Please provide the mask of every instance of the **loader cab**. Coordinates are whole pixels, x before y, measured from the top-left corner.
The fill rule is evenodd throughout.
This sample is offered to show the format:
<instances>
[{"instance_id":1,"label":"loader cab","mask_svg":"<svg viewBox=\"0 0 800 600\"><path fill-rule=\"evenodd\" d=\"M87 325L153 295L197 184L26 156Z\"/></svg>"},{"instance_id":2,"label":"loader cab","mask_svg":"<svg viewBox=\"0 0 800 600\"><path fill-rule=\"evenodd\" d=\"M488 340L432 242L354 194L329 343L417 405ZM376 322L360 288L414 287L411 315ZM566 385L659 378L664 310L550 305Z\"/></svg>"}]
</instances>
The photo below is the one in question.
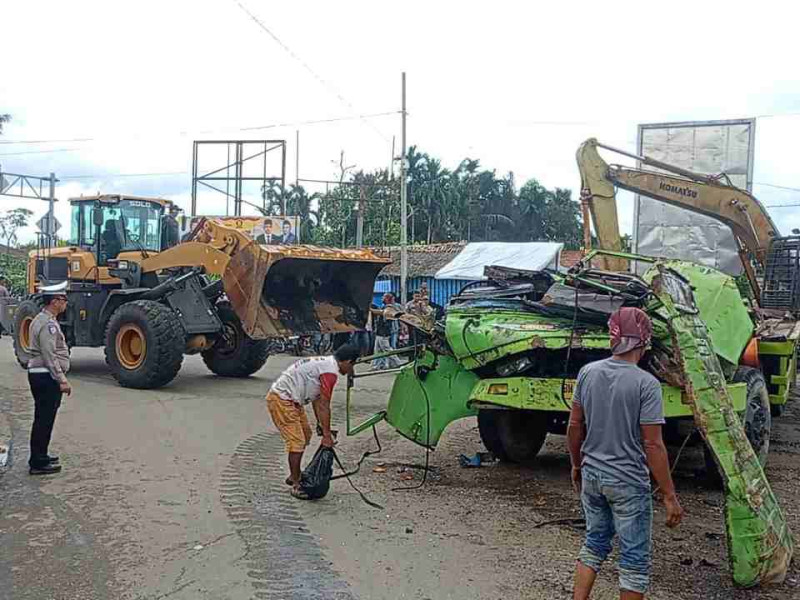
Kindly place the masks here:
<instances>
[{"instance_id":1,"label":"loader cab","mask_svg":"<svg viewBox=\"0 0 800 600\"><path fill-rule=\"evenodd\" d=\"M146 253L158 253L161 248L162 221L167 203L161 200L120 196L103 196L89 198L80 198L71 200L72 210L71 225L72 237L71 244L97 254L99 266L106 266L109 260L116 258L123 251L142 251Z\"/></svg>"}]
</instances>

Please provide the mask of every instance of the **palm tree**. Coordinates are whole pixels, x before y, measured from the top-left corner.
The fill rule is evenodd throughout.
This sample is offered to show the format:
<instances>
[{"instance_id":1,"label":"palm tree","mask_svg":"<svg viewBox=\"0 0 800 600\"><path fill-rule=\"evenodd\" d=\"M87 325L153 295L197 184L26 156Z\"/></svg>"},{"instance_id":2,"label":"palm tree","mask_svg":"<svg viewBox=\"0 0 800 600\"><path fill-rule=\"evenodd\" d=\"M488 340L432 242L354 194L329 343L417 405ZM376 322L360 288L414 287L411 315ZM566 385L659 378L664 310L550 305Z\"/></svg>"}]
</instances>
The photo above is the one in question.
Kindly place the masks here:
<instances>
[{"instance_id":1,"label":"palm tree","mask_svg":"<svg viewBox=\"0 0 800 600\"><path fill-rule=\"evenodd\" d=\"M546 220L551 193L535 179L531 179L523 185L519 192L518 203L521 216L520 229L525 232L524 239L529 240L540 240L547 239L546 232L547 225Z\"/></svg>"},{"instance_id":2,"label":"palm tree","mask_svg":"<svg viewBox=\"0 0 800 600\"><path fill-rule=\"evenodd\" d=\"M299 217L300 239L306 242L314 241L315 237L315 229L320 225L320 217L319 210L312 208L316 205L318 207L321 196L318 194L308 194L304 187L298 184L292 184L288 192L286 192L286 200L287 214Z\"/></svg>"},{"instance_id":3,"label":"palm tree","mask_svg":"<svg viewBox=\"0 0 800 600\"><path fill-rule=\"evenodd\" d=\"M283 210L283 199L285 191L281 183L276 180L269 180L262 188L261 192L264 203L262 213L266 216L277 216L282 214Z\"/></svg>"}]
</instances>

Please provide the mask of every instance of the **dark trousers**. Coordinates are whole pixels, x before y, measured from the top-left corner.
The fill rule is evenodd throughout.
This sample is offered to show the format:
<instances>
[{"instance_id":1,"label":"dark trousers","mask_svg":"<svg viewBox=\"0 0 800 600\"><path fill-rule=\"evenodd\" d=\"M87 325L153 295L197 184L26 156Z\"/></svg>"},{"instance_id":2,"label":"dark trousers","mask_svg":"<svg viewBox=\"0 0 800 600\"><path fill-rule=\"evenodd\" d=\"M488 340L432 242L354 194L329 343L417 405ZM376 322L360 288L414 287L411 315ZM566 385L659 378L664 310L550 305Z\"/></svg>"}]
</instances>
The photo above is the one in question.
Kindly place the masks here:
<instances>
[{"instance_id":1,"label":"dark trousers","mask_svg":"<svg viewBox=\"0 0 800 600\"><path fill-rule=\"evenodd\" d=\"M45 467L49 462L48 449L57 412L61 404L62 394L59 383L51 377L49 373L29 373L28 377L35 405L34 419L31 432L29 465L33 468Z\"/></svg>"}]
</instances>

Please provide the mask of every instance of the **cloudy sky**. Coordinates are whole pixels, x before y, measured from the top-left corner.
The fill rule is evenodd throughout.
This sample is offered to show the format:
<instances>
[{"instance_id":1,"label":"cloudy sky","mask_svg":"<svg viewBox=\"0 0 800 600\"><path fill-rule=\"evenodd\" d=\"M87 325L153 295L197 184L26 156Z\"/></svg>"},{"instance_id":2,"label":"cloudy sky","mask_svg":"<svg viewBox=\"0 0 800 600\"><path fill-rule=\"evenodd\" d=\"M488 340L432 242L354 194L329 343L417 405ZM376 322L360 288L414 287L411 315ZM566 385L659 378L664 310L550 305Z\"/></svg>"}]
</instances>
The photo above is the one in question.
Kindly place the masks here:
<instances>
[{"instance_id":1,"label":"cloudy sky","mask_svg":"<svg viewBox=\"0 0 800 600\"><path fill-rule=\"evenodd\" d=\"M767 1L748 3L745 14L731 2L479 2L417 1L275 2L264 0L54 1L4 0L2 13L0 111L14 116L0 141L2 171L58 176L58 219L68 224L67 197L98 192L166 196L189 208L193 139L287 139L288 179L295 178L295 130L301 130L300 175L306 178L331 179L342 149L348 163L368 170L389 165L393 136L399 138L400 72L408 71L408 140L453 167L465 156L479 159L484 167L513 172L519 184L534 176L548 186L579 188L574 152L581 141L591 136L634 151L637 123L688 120L758 117L754 193L768 206L783 233L800 223L800 196L797 143L800 138L800 81L796 32L800 6ZM224 197L203 196L198 212L224 213ZM0 197L0 209L26 205L42 215L43 203ZM621 198L622 229L630 230L633 203ZM343 118L333 123L294 124Z\"/></svg>"}]
</instances>

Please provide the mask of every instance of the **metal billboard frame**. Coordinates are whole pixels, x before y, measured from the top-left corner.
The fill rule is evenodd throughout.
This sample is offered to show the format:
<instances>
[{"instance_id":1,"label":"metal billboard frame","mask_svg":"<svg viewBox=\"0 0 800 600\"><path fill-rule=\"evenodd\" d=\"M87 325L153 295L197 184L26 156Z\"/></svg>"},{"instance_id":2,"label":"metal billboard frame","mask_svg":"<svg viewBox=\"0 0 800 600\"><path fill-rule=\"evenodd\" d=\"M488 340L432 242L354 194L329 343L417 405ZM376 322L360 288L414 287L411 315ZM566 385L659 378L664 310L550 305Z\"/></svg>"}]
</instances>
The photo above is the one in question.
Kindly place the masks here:
<instances>
[{"instance_id":1,"label":"metal billboard frame","mask_svg":"<svg viewBox=\"0 0 800 600\"><path fill-rule=\"evenodd\" d=\"M754 170L754 161L756 126L756 118L743 118L742 119L710 120L650 123L637 125L637 154L643 157L643 139L644 131L648 129L664 129L668 128L675 129L679 128L739 125L749 125L751 133L751 141L748 152L746 183L746 190L752 193ZM639 238L639 231L638 227L641 195L635 193L633 224L633 252L638 254ZM637 160L637 168L642 168L641 163Z\"/></svg>"},{"instance_id":2,"label":"metal billboard frame","mask_svg":"<svg viewBox=\"0 0 800 600\"><path fill-rule=\"evenodd\" d=\"M234 216L242 215L243 193L243 181L260 181L263 189L269 181L279 182L281 189L285 189L286 169L286 140L195 140L193 144L192 177L191 209L194 216L197 211L197 197L198 183L225 196L227 201L232 198L234 205ZM200 149L208 146L221 146L226 148L228 158L225 165L205 173L199 173ZM281 176L267 176L267 155L276 150L280 151ZM259 159L263 175L259 177L243 176L244 163ZM260 150L246 157L245 149L254 146ZM225 183L225 189L217 188L214 182ZM233 194L229 191L233 183Z\"/></svg>"}]
</instances>

